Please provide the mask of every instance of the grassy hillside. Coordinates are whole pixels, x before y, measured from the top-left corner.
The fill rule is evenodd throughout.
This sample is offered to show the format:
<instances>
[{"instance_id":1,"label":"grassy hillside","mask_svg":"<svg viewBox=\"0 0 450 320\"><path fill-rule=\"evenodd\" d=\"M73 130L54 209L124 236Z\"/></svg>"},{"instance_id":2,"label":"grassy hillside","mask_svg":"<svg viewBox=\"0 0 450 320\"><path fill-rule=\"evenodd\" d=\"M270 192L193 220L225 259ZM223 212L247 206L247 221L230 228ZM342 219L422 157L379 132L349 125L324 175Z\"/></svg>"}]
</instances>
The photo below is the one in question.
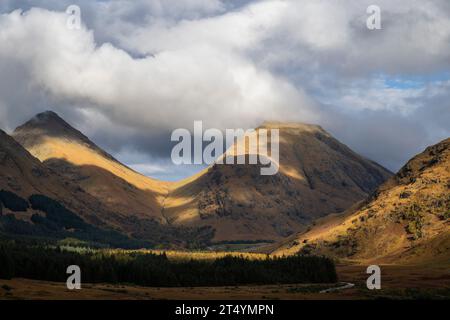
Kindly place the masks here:
<instances>
[{"instance_id":1,"label":"grassy hillside","mask_svg":"<svg viewBox=\"0 0 450 320\"><path fill-rule=\"evenodd\" d=\"M275 254L311 253L320 254L366 262L375 261L389 263L448 263L450 259L450 138L428 148L422 153L412 159L392 178L379 188L375 194L355 211L320 222L310 230L301 234L295 239L284 244L275 250Z\"/></svg>"}]
</instances>

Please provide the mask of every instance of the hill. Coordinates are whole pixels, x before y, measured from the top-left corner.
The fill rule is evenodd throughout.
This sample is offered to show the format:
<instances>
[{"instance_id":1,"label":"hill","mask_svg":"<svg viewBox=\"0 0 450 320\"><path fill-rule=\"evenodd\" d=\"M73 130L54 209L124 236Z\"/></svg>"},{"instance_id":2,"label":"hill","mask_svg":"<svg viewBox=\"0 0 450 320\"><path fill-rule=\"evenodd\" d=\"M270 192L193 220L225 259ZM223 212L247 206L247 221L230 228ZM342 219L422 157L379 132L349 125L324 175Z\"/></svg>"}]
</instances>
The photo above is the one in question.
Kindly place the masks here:
<instances>
[{"instance_id":1,"label":"hill","mask_svg":"<svg viewBox=\"0 0 450 320\"><path fill-rule=\"evenodd\" d=\"M170 192L165 202L164 211L171 223L178 225L208 225L216 229L215 241L251 241L280 239L300 230L316 218L344 211L355 203L364 199L382 183L391 176L390 172L379 165L360 156L338 141L319 126L296 123L266 123L255 131L262 129L278 129L280 137L279 150L279 172L272 176L260 175L260 165L225 165L215 164L192 178L180 182ZM226 156L239 156L238 150L233 146L227 151ZM257 153L247 145L245 151L246 155Z\"/></svg>"},{"instance_id":2,"label":"hill","mask_svg":"<svg viewBox=\"0 0 450 320\"><path fill-rule=\"evenodd\" d=\"M277 254L314 253L367 262L402 263L448 262L450 258L450 138L427 148L425 151L411 159L396 175L380 186L375 194L357 208L337 217L331 217L319 222L311 229L284 243L278 248L273 251Z\"/></svg>"}]
</instances>

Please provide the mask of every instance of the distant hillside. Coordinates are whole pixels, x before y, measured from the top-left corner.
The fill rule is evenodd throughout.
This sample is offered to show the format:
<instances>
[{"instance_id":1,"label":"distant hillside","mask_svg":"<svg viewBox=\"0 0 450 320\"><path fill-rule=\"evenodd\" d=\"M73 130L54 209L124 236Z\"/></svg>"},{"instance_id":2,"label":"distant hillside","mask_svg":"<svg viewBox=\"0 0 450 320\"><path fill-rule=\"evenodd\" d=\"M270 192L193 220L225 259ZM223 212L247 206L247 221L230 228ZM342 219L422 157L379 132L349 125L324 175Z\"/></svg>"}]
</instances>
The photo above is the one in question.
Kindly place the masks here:
<instances>
[{"instance_id":1,"label":"distant hillside","mask_svg":"<svg viewBox=\"0 0 450 320\"><path fill-rule=\"evenodd\" d=\"M318 223L310 230L286 242L274 251L278 254L311 253L316 253L362 261L379 261L389 263L417 263L434 261L439 262L450 261L450 138L428 148L409 161L397 174L380 187L374 195L357 209L340 216L327 218Z\"/></svg>"}]
</instances>

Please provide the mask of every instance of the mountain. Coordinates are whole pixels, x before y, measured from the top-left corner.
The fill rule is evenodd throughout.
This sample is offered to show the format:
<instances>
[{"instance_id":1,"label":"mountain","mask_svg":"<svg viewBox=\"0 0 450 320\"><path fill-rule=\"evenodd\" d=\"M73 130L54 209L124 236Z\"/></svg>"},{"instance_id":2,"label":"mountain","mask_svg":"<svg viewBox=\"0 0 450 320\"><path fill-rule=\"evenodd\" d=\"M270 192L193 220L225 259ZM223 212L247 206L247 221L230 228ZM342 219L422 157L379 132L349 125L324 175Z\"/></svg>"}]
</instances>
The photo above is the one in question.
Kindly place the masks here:
<instances>
[{"instance_id":1,"label":"mountain","mask_svg":"<svg viewBox=\"0 0 450 320\"><path fill-rule=\"evenodd\" d=\"M126 216L119 212L114 210L80 187L77 180L68 179L49 166L33 156L8 134L0 129L0 235L39 238L58 240L69 238L75 238L92 243L98 243L121 247L151 247L160 244L175 247L185 247L190 244L205 245L212 238L212 230L205 228L177 228L161 224L149 218L141 218L137 216Z\"/></svg>"},{"instance_id":2,"label":"mountain","mask_svg":"<svg viewBox=\"0 0 450 320\"><path fill-rule=\"evenodd\" d=\"M274 250L276 254L312 253L321 254L367 262L402 263L446 262L450 261L450 137L438 144L428 147L425 151L411 159L398 173L377 189L375 194L354 210L349 210L346 214L326 218L319 222L310 230L290 239Z\"/></svg>"},{"instance_id":3,"label":"mountain","mask_svg":"<svg viewBox=\"0 0 450 320\"><path fill-rule=\"evenodd\" d=\"M12 136L32 154L53 170L77 184L88 193L96 198L111 210L126 216L131 216L139 218L153 219L161 223L165 223L160 208L161 199L167 194L170 183L155 180L142 175L125 166L101 149L80 132L71 126L54 112L48 111L36 116L15 130Z\"/></svg>"},{"instance_id":4,"label":"mountain","mask_svg":"<svg viewBox=\"0 0 450 320\"><path fill-rule=\"evenodd\" d=\"M75 184L64 179L46 166L33 156L11 137L0 129L0 190L9 191L26 198L34 194L42 194L60 200L72 209L77 211L80 215L92 222L98 219L94 213L103 210L95 198L88 195ZM90 204L90 208L86 205Z\"/></svg>"},{"instance_id":5,"label":"mountain","mask_svg":"<svg viewBox=\"0 0 450 320\"><path fill-rule=\"evenodd\" d=\"M1 130L0 132L0 232L17 235L28 236L51 237L56 234L68 236L72 234L65 229L65 225L46 217L46 213L38 202L43 199L61 209L61 216L57 219L62 219L66 212L68 220L73 219L84 226L96 226L100 228L107 228L108 224L112 225L107 221L114 217L114 213L109 212L93 197L86 193L75 184L65 179L44 165L35 158L10 136ZM101 233L101 229L89 227L90 231L95 229ZM102 221L101 217L109 217ZM31 201L34 196L36 201ZM58 200L53 202L53 198Z\"/></svg>"},{"instance_id":6,"label":"mountain","mask_svg":"<svg viewBox=\"0 0 450 320\"><path fill-rule=\"evenodd\" d=\"M299 231L316 218L344 211L356 202L364 199L391 175L389 171L373 162L358 155L318 126L293 123L266 123L258 129L280 129L280 147L279 172L272 176L261 176L259 165L213 165L194 176L175 183L160 181L143 176L122 164L95 144L53 112L45 112L38 115L14 131L13 137L46 166L78 186L112 212L117 212L123 219L117 222L117 227L139 238L145 237L152 228L140 228L138 232L133 225L148 221L177 229L199 230L203 240L208 230L214 230L213 242L241 242L274 241Z\"/></svg>"},{"instance_id":7,"label":"mountain","mask_svg":"<svg viewBox=\"0 0 450 320\"><path fill-rule=\"evenodd\" d=\"M192 178L182 181L170 191L165 203L164 212L169 221L174 225L211 226L216 230L215 241L240 240L244 241L271 240L283 238L301 229L314 219L345 210L356 202L364 199L392 174L379 165L360 156L338 141L319 126L296 123L285 123L267 122L255 131L278 129L280 137L279 148L279 172L272 176L260 175L260 165L225 165L215 164ZM232 145L226 156L235 156L240 155ZM249 151L248 144L244 154L254 154L254 150Z\"/></svg>"}]
</instances>

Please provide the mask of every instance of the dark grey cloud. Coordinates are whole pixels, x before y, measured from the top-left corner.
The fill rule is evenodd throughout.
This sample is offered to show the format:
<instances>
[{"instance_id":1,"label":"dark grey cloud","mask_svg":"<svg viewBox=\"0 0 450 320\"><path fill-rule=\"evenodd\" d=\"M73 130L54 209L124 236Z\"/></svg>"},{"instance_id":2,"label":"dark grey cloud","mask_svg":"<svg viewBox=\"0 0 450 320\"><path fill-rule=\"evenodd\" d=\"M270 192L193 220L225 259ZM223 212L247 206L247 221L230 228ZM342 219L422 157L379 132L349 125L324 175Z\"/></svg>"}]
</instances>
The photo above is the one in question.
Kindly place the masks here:
<instances>
[{"instance_id":1,"label":"dark grey cloud","mask_svg":"<svg viewBox=\"0 0 450 320\"><path fill-rule=\"evenodd\" d=\"M411 158L418 153L422 152L427 146L434 144L448 137L448 131L437 130L429 128L436 122L437 118L433 117L424 121L419 120L422 113L426 113L430 118L430 114L438 110L424 110L420 109L412 115L405 117L395 113L387 111L379 111L367 110L351 114L334 113L329 119L324 121L323 126L338 139L360 154L383 165L392 171L395 172Z\"/></svg>"}]
</instances>

